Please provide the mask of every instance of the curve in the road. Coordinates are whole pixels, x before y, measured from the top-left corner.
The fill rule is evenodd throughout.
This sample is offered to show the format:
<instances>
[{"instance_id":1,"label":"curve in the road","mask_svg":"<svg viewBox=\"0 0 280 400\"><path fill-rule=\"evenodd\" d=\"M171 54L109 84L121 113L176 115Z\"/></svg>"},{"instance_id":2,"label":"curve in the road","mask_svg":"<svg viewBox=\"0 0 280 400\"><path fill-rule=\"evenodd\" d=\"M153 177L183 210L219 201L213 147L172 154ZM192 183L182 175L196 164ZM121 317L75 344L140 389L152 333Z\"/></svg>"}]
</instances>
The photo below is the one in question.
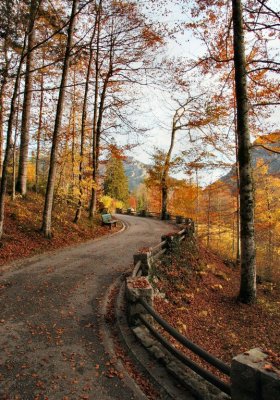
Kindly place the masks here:
<instances>
[{"instance_id":1,"label":"curve in the road","mask_svg":"<svg viewBox=\"0 0 280 400\"><path fill-rule=\"evenodd\" d=\"M134 391L127 387L123 381L114 375L114 360L111 360L103 345L98 316L101 311L101 302L113 281L132 264L132 256L140 248L154 245L159 242L161 235L174 230L174 226L160 221L136 217L120 216L127 228L120 234L65 249L33 259L27 260L14 270L2 270L0 331L1 353L0 378L0 400L87 400L136 399Z\"/></svg>"}]
</instances>

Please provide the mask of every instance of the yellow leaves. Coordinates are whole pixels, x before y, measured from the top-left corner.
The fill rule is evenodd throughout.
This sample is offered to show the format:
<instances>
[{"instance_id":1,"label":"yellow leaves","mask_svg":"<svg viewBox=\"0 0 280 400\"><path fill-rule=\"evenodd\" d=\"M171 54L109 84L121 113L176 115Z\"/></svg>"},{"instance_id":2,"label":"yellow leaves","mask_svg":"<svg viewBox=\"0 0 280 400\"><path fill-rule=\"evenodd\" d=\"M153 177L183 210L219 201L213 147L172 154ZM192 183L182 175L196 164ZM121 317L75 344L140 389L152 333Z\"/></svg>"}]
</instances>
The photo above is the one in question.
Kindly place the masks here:
<instances>
[{"instance_id":1,"label":"yellow leaves","mask_svg":"<svg viewBox=\"0 0 280 400\"><path fill-rule=\"evenodd\" d=\"M180 311L186 311L189 309L187 307L181 306L183 307L178 307L177 310Z\"/></svg>"},{"instance_id":2,"label":"yellow leaves","mask_svg":"<svg viewBox=\"0 0 280 400\"><path fill-rule=\"evenodd\" d=\"M27 168L27 178L28 182L30 182L34 183L35 181L35 173L36 167L35 163L30 163L29 161Z\"/></svg>"},{"instance_id":3,"label":"yellow leaves","mask_svg":"<svg viewBox=\"0 0 280 400\"><path fill-rule=\"evenodd\" d=\"M187 329L187 325L183 322L180 320L179 321L178 319L177 324L179 327L179 332L183 334L186 333Z\"/></svg>"},{"instance_id":4,"label":"yellow leaves","mask_svg":"<svg viewBox=\"0 0 280 400\"><path fill-rule=\"evenodd\" d=\"M203 278L202 277L207 275L207 272L205 271L196 271L196 273L199 277Z\"/></svg>"},{"instance_id":5,"label":"yellow leaves","mask_svg":"<svg viewBox=\"0 0 280 400\"><path fill-rule=\"evenodd\" d=\"M191 304L194 298L194 293L184 293L181 295L181 299L188 304ZM182 307L183 311L184 309L187 310L187 308L183 307Z\"/></svg>"},{"instance_id":6,"label":"yellow leaves","mask_svg":"<svg viewBox=\"0 0 280 400\"><path fill-rule=\"evenodd\" d=\"M105 195L100 198L100 202L103 203L104 207L108 209L109 211L113 211L117 208L122 208L124 207L124 203L122 201L116 200L111 197L107 195Z\"/></svg>"},{"instance_id":7,"label":"yellow leaves","mask_svg":"<svg viewBox=\"0 0 280 400\"><path fill-rule=\"evenodd\" d=\"M218 291L223 290L223 286L220 284L214 284L216 285L212 285L211 288L213 291Z\"/></svg>"},{"instance_id":8,"label":"yellow leaves","mask_svg":"<svg viewBox=\"0 0 280 400\"><path fill-rule=\"evenodd\" d=\"M209 314L207 310L204 310L200 311L198 315L201 317L203 317L203 318L208 316L208 314Z\"/></svg>"}]
</instances>

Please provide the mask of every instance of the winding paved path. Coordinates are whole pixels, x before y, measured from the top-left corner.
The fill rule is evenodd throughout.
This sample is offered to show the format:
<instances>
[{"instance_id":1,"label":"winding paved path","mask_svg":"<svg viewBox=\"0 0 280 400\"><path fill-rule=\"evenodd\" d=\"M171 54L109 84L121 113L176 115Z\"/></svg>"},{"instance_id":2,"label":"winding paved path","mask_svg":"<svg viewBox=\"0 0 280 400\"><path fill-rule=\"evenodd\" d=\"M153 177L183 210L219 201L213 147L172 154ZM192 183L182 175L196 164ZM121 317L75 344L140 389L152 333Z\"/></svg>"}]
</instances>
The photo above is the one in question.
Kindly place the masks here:
<instances>
[{"instance_id":1,"label":"winding paved path","mask_svg":"<svg viewBox=\"0 0 280 400\"><path fill-rule=\"evenodd\" d=\"M0 339L1 347L0 384L0 400L87 400L136 399L135 394L127 387L121 379L110 377L110 359L103 345L98 324L98 315L101 311L102 301L114 280L132 264L132 256L139 248L157 244L161 235L175 228L160 221L135 217L121 216L127 228L124 232L77 246L28 259L15 268L2 268L1 279Z\"/></svg>"}]
</instances>

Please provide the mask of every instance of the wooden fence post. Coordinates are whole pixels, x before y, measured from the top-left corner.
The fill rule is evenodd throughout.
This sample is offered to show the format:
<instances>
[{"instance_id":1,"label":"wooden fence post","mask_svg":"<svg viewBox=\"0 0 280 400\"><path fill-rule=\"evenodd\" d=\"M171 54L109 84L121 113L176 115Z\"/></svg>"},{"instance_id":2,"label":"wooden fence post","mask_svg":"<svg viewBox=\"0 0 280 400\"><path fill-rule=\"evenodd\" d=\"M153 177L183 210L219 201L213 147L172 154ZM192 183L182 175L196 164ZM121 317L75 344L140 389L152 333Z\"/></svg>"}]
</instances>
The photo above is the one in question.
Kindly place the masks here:
<instances>
[{"instance_id":1,"label":"wooden fence post","mask_svg":"<svg viewBox=\"0 0 280 400\"><path fill-rule=\"evenodd\" d=\"M134 267L140 260L141 262L142 275L147 276L148 276L152 265L152 256L151 252L145 252L147 253L142 253L136 254L133 256L134 260Z\"/></svg>"}]
</instances>

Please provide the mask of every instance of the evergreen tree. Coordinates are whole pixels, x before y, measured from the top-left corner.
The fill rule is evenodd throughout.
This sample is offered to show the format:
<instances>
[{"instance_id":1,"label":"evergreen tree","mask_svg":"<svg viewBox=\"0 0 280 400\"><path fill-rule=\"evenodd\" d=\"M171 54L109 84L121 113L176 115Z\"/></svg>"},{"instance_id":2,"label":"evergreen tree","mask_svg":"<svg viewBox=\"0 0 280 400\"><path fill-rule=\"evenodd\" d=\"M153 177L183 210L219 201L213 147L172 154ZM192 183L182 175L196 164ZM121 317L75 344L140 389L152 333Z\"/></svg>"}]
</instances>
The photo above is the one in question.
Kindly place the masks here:
<instances>
[{"instance_id":1,"label":"evergreen tree","mask_svg":"<svg viewBox=\"0 0 280 400\"><path fill-rule=\"evenodd\" d=\"M111 156L107 164L106 173L104 181L104 194L121 201L127 203L129 195L128 184L128 180L125 174L124 169L123 163L121 159Z\"/></svg>"}]
</instances>

